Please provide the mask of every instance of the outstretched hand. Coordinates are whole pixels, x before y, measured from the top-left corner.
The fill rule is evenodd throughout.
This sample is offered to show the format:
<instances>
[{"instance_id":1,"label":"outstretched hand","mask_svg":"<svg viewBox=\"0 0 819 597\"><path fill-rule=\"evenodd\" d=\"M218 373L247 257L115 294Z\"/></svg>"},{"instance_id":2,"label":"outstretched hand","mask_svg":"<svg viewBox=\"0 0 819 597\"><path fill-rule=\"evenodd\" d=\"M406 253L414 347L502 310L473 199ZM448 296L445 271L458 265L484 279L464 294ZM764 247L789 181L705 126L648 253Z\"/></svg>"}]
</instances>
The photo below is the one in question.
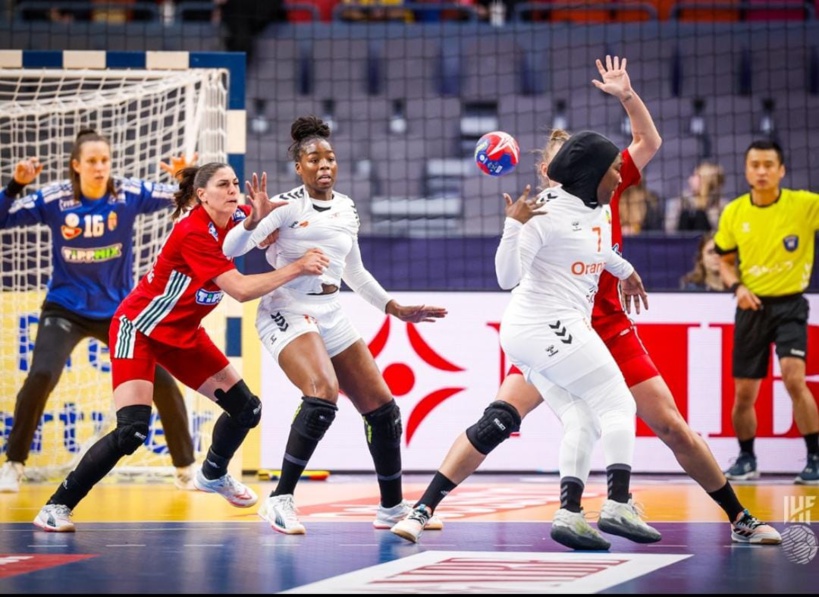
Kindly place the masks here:
<instances>
[{"instance_id":1,"label":"outstretched hand","mask_svg":"<svg viewBox=\"0 0 819 597\"><path fill-rule=\"evenodd\" d=\"M411 323L432 322L446 316L449 312L444 308L424 305L408 306L403 306L392 300L387 304L386 313L394 316L405 322Z\"/></svg>"},{"instance_id":2,"label":"outstretched hand","mask_svg":"<svg viewBox=\"0 0 819 597\"><path fill-rule=\"evenodd\" d=\"M641 300L644 307L648 310L648 303L647 294L640 277L636 270L629 277L621 281L621 291L623 295L625 309L626 313L631 313L632 307L632 303L636 313L639 314L641 311Z\"/></svg>"},{"instance_id":3,"label":"outstretched hand","mask_svg":"<svg viewBox=\"0 0 819 597\"><path fill-rule=\"evenodd\" d=\"M524 190L517 200L513 201L511 197L508 193L504 193L503 197L506 205L505 210L505 216L524 224L534 216L543 215L548 212L538 203L537 198L529 199L529 194L532 186L527 184Z\"/></svg>"},{"instance_id":4,"label":"outstretched hand","mask_svg":"<svg viewBox=\"0 0 819 597\"><path fill-rule=\"evenodd\" d=\"M596 59L596 65L602 79L602 82L595 79L591 81L594 86L603 91L624 101L631 95L632 89L629 76L626 70L627 61L625 57L621 59L617 56L607 55L605 67L600 59Z\"/></svg>"},{"instance_id":5,"label":"outstretched hand","mask_svg":"<svg viewBox=\"0 0 819 597\"><path fill-rule=\"evenodd\" d=\"M22 160L16 164L13 179L19 184L24 186L29 184L35 180L38 175L42 172L44 165L40 163L38 157L33 157Z\"/></svg>"},{"instance_id":6,"label":"outstretched hand","mask_svg":"<svg viewBox=\"0 0 819 597\"><path fill-rule=\"evenodd\" d=\"M159 165L162 170L170 174L175 178L178 179L178 175L181 170L195 164L198 160L198 152L195 152L191 160L188 161L184 153L179 155L178 157L170 157L170 164L164 162L160 162Z\"/></svg>"},{"instance_id":7,"label":"outstretched hand","mask_svg":"<svg viewBox=\"0 0 819 597\"><path fill-rule=\"evenodd\" d=\"M250 181L245 181L246 189L246 195L251 204L251 213L248 219L253 228L263 219L276 208L287 205L287 201L271 201L267 191L267 176L265 171L260 177L254 172ZM264 241L265 247L275 241L269 236Z\"/></svg>"}]
</instances>

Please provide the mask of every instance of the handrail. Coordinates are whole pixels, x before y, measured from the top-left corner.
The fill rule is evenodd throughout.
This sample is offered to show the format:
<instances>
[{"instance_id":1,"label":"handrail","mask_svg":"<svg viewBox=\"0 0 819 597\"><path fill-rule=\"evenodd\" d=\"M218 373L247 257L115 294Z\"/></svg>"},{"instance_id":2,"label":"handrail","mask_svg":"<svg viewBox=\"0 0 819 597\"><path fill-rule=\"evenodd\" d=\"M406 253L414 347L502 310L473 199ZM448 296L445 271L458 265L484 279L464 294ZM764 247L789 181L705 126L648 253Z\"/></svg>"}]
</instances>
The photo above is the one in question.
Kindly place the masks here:
<instances>
[{"instance_id":1,"label":"handrail","mask_svg":"<svg viewBox=\"0 0 819 597\"><path fill-rule=\"evenodd\" d=\"M586 12L597 11L628 12L639 12L647 14L649 19L655 21L659 19L657 9L653 6L646 3L631 3L625 4L613 2L593 3L582 4L578 3L546 3L529 2L514 5L512 20L518 22L522 21L524 15L536 12L571 11L582 11Z\"/></svg>"},{"instance_id":2,"label":"handrail","mask_svg":"<svg viewBox=\"0 0 819 597\"><path fill-rule=\"evenodd\" d=\"M96 11L128 11L134 14L148 15L147 22L159 22L159 9L157 5L137 4L98 3L89 1L83 2L74 2L56 5L52 2L48 2L37 0L22 0L13 6L12 20L23 21L24 11L42 11L47 13L54 8L64 13L90 13Z\"/></svg>"},{"instance_id":3,"label":"handrail","mask_svg":"<svg viewBox=\"0 0 819 597\"><path fill-rule=\"evenodd\" d=\"M716 11L735 11L741 15L752 12L763 11L792 11L803 10L807 21L816 19L816 11L814 6L805 2L801 5L793 4L790 5L773 2L757 3L750 3L746 1L738 3L724 2L702 3L687 2L683 1L675 3L670 12L669 19L673 21L679 21L683 12L687 10L692 11L705 11L709 10Z\"/></svg>"},{"instance_id":4,"label":"handrail","mask_svg":"<svg viewBox=\"0 0 819 597\"><path fill-rule=\"evenodd\" d=\"M385 11L435 11L437 12L450 11L458 12L467 16L467 22L475 22L479 20L479 16L475 7L471 6L452 3L441 3L406 2L399 4L373 4L339 3L333 8L332 15L332 21L346 22L342 16L348 11L361 11L366 12Z\"/></svg>"}]
</instances>

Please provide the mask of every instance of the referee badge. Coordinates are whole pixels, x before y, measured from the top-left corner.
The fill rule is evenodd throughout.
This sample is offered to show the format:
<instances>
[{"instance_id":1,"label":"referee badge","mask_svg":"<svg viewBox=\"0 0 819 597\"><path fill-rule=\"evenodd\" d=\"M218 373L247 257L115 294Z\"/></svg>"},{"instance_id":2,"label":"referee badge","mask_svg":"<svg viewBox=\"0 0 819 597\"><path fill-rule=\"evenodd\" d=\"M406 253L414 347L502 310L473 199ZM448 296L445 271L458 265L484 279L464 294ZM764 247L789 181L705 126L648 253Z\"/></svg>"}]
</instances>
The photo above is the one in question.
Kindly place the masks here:
<instances>
[{"instance_id":1,"label":"referee badge","mask_svg":"<svg viewBox=\"0 0 819 597\"><path fill-rule=\"evenodd\" d=\"M784 248L789 252L793 252L798 248L799 242L799 237L796 235L791 235L784 238L783 241Z\"/></svg>"}]
</instances>

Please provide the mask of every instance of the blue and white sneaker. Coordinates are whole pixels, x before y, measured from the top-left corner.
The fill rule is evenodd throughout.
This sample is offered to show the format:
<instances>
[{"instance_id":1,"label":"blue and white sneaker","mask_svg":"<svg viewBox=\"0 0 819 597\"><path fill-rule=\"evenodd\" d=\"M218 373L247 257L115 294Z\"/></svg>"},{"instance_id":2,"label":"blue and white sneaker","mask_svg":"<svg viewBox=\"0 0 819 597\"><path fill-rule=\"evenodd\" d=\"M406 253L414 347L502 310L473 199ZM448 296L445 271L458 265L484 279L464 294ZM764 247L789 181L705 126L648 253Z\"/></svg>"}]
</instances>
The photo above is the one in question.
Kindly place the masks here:
<instances>
[{"instance_id":1,"label":"blue and white sneaker","mask_svg":"<svg viewBox=\"0 0 819 597\"><path fill-rule=\"evenodd\" d=\"M726 478L730 480L751 480L760 478L760 474L757 468L757 461L755 455L745 452L742 451L729 469L724 472Z\"/></svg>"},{"instance_id":2,"label":"blue and white sneaker","mask_svg":"<svg viewBox=\"0 0 819 597\"><path fill-rule=\"evenodd\" d=\"M227 500L231 505L244 508L252 506L258 501L258 497L254 491L228 474L216 479L210 480L204 477L200 467L194 477L194 485L196 489L200 491L219 494Z\"/></svg>"},{"instance_id":3,"label":"blue and white sneaker","mask_svg":"<svg viewBox=\"0 0 819 597\"><path fill-rule=\"evenodd\" d=\"M48 532L75 532L75 526L71 520L72 510L65 505L55 504L46 504L40 511L32 523L36 526Z\"/></svg>"},{"instance_id":4,"label":"blue and white sneaker","mask_svg":"<svg viewBox=\"0 0 819 597\"><path fill-rule=\"evenodd\" d=\"M808 455L807 462L805 467L794 480L794 484L813 485L819 485L819 454Z\"/></svg>"},{"instance_id":5,"label":"blue and white sneaker","mask_svg":"<svg viewBox=\"0 0 819 597\"><path fill-rule=\"evenodd\" d=\"M299 522L293 494L284 494L286 495L272 496L266 498L259 510L258 514L261 518L269 523L273 529L281 533L291 535L301 535L306 533L306 528Z\"/></svg>"}]
</instances>

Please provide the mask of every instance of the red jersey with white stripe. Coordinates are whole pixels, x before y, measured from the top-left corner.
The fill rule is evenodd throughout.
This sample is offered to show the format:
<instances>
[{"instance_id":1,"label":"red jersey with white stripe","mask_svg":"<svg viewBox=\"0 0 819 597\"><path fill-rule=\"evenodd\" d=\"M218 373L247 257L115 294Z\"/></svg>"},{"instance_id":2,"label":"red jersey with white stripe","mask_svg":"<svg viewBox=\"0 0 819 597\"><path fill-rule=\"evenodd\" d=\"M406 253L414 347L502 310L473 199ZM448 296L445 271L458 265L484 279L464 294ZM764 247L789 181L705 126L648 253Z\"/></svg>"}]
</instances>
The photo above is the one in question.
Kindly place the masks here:
<instances>
[{"instance_id":1,"label":"red jersey with white stripe","mask_svg":"<svg viewBox=\"0 0 819 597\"><path fill-rule=\"evenodd\" d=\"M631 321L625 313L620 293L619 280L607 271L603 271L600 277L592 314L592 326L602 339L606 340L620 333L631 325ZM612 221L611 230L613 250L619 254L622 254L622 232L619 214L619 201L624 190L640 181L641 175L639 170L634 163L627 149L622 151L621 182L614 194L611 203Z\"/></svg>"},{"instance_id":2,"label":"red jersey with white stripe","mask_svg":"<svg viewBox=\"0 0 819 597\"><path fill-rule=\"evenodd\" d=\"M219 303L225 295L212 279L236 267L233 262L223 254L222 246L228 231L245 219L251 210L249 206L238 206L226 228L220 229L200 204L175 224L151 269L122 303L114 317L125 316L138 331L160 342L177 347L191 346L201 322Z\"/></svg>"}]
</instances>

